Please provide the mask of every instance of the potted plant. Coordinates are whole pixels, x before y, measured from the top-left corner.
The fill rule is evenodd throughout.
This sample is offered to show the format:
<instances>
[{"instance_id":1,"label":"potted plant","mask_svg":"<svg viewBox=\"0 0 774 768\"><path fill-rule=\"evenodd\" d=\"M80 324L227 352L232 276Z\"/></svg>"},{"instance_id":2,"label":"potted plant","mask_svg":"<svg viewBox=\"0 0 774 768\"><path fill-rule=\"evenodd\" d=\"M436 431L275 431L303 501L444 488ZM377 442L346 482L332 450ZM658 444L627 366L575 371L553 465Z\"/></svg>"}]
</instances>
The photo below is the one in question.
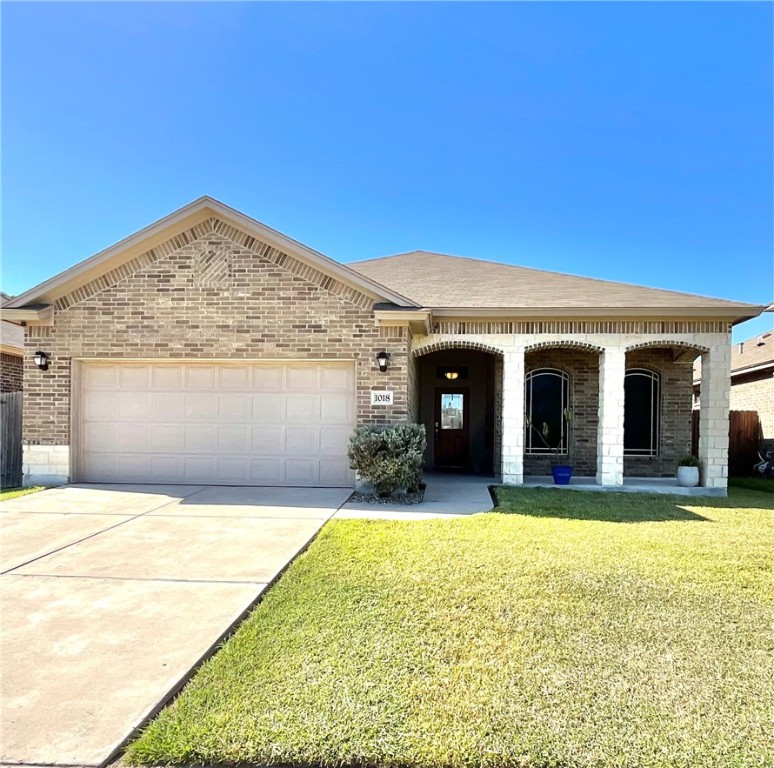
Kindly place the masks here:
<instances>
[{"instance_id":1,"label":"potted plant","mask_svg":"<svg viewBox=\"0 0 774 768\"><path fill-rule=\"evenodd\" d=\"M677 481L679 486L684 487L694 487L698 486L700 478L699 467L700 469L700 463L698 458L692 455L685 455L678 461L677 472Z\"/></svg>"},{"instance_id":2,"label":"potted plant","mask_svg":"<svg viewBox=\"0 0 774 768\"><path fill-rule=\"evenodd\" d=\"M570 436L569 430L573 417L572 410L568 407L563 410L562 417L566 433L568 437L567 444L567 463L559 463L558 459L561 449L561 435L555 446L550 443L550 428L545 421L539 430L529 417L525 415L525 421L528 429L533 430L547 449L556 457L556 461L552 464L551 471L555 485L569 485L573 471L572 458L571 454L573 442Z\"/></svg>"}]
</instances>

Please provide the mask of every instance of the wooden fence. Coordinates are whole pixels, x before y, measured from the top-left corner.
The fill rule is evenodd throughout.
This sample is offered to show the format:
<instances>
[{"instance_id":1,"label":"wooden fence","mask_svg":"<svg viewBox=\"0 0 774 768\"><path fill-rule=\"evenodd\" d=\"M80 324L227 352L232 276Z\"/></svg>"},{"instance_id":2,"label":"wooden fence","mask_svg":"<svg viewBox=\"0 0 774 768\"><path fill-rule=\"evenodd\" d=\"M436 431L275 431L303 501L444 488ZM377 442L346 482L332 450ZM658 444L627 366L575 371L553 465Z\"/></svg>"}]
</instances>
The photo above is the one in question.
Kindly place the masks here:
<instances>
[{"instance_id":1,"label":"wooden fence","mask_svg":"<svg viewBox=\"0 0 774 768\"><path fill-rule=\"evenodd\" d=\"M761 434L761 426L757 411L729 411L729 476L748 476L752 474L754 464L758 461L757 452L760 446ZM692 448L694 455L698 455L699 429L699 410L694 410L692 414Z\"/></svg>"},{"instance_id":2,"label":"wooden fence","mask_svg":"<svg viewBox=\"0 0 774 768\"><path fill-rule=\"evenodd\" d=\"M0 393L0 487L9 488L21 486L22 482L22 392Z\"/></svg>"}]
</instances>

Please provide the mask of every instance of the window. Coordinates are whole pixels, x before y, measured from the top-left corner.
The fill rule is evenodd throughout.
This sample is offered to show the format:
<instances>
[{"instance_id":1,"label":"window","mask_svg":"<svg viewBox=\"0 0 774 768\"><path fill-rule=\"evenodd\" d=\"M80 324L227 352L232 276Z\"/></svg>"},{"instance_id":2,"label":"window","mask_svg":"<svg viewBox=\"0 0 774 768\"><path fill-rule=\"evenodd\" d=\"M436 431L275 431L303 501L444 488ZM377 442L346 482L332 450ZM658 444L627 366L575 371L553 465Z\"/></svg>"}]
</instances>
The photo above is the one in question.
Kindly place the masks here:
<instances>
[{"instance_id":1,"label":"window","mask_svg":"<svg viewBox=\"0 0 774 768\"><path fill-rule=\"evenodd\" d=\"M460 430L464 429L464 395L460 393L455 394L441 394L441 430Z\"/></svg>"},{"instance_id":2,"label":"window","mask_svg":"<svg viewBox=\"0 0 774 768\"><path fill-rule=\"evenodd\" d=\"M527 418L525 449L527 454L567 453L568 437L564 415L569 405L569 377L567 373L554 369L538 369L527 373L525 380L526 389L525 396L525 407Z\"/></svg>"},{"instance_id":3,"label":"window","mask_svg":"<svg viewBox=\"0 0 774 768\"><path fill-rule=\"evenodd\" d=\"M660 427L660 377L658 373L645 369L631 369L626 371L624 384L625 396L624 435L624 454L632 456L654 456L658 454Z\"/></svg>"}]
</instances>

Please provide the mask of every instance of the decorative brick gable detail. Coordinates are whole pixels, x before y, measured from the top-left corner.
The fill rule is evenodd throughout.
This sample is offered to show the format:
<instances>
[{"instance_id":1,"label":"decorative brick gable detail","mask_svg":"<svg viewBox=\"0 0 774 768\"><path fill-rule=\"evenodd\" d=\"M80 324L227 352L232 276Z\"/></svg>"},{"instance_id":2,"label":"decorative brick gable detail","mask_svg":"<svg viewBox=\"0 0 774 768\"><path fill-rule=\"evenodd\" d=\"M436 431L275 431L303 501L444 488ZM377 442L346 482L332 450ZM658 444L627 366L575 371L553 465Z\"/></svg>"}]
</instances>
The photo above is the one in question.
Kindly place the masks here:
<instances>
[{"instance_id":1,"label":"decorative brick gable detail","mask_svg":"<svg viewBox=\"0 0 774 768\"><path fill-rule=\"evenodd\" d=\"M217 236L237 245L334 294L364 309L371 309L374 300L365 294L340 282L316 269L219 219L213 217L183 232L134 258L122 265L78 288L55 302L55 309L65 309L87 299L150 266L158 260L171 255L187 245L207 240L210 236Z\"/></svg>"},{"instance_id":2,"label":"decorative brick gable detail","mask_svg":"<svg viewBox=\"0 0 774 768\"><path fill-rule=\"evenodd\" d=\"M52 327L29 327L26 343L24 434L27 444L66 446L70 444L72 362L73 358L162 359L347 359L355 362L357 382L357 419L359 423L403 421L414 414L414 404L408 401L414 362L409 355L409 334L406 328L377 328L370 299L240 232L241 244L214 231L211 222L202 224L206 234L194 239L197 227L137 258L128 273L120 269L59 301ZM229 262L228 270L217 269L217 286L202 280L201 253L216 253ZM370 389L394 390L393 407L370 406ZM39 347L51 355L50 369L44 373L33 365L30 352ZM383 349L391 355L387 373L380 373L374 356Z\"/></svg>"}]
</instances>

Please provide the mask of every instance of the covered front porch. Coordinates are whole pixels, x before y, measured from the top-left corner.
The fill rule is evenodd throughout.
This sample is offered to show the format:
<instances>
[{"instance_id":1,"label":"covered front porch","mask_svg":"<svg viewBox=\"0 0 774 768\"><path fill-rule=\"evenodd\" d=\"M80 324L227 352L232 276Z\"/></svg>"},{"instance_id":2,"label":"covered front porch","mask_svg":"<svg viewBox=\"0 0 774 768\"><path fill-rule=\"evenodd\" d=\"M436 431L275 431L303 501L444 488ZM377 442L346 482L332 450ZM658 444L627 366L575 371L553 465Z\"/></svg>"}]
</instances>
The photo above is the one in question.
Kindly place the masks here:
<instances>
[{"instance_id":1,"label":"covered front porch","mask_svg":"<svg viewBox=\"0 0 774 768\"><path fill-rule=\"evenodd\" d=\"M728 338L702 339L685 334L687 338L552 338L443 338L427 336L413 346L418 382L418 420L426 425L428 438L427 469L472 473L498 478L505 484L539 487L553 484L550 474L553 464L569 464L574 468L570 488L724 496L727 480L728 408ZM679 458L691 453L692 362L699 355L709 373L703 387L699 451L701 477L700 488L680 488L674 479Z\"/></svg>"}]
</instances>

